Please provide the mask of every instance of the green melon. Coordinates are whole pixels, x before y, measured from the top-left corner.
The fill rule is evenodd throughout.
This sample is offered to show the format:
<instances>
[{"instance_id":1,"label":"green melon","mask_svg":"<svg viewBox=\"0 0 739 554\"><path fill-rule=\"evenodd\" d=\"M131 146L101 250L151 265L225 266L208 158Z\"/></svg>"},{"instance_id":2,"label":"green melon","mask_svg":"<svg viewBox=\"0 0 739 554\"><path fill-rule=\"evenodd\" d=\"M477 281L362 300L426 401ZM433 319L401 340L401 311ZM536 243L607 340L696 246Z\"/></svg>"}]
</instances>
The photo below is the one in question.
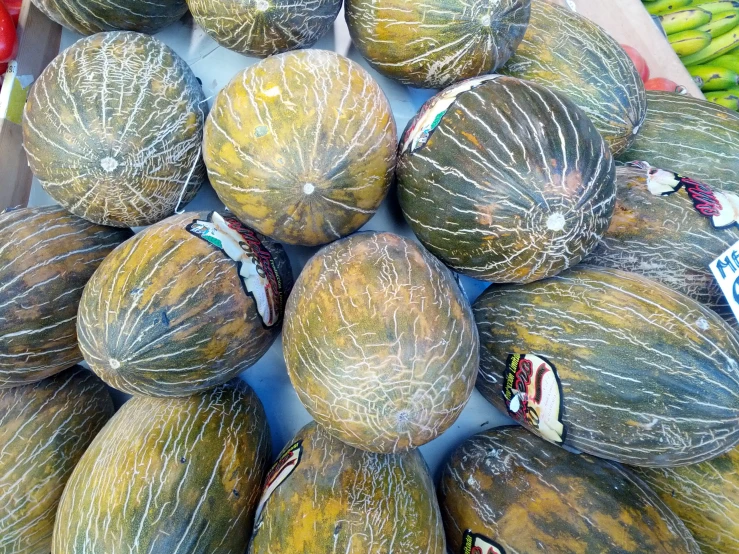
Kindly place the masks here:
<instances>
[{"instance_id":1,"label":"green melon","mask_svg":"<svg viewBox=\"0 0 739 554\"><path fill-rule=\"evenodd\" d=\"M390 233L365 232L353 235L325 247L308 261L298 279L286 309L283 347L288 373L299 398L316 421L347 444L373 452L396 452L419 446L438 436L456 420L471 395L478 365L479 347L477 333L468 301L448 270L414 242Z\"/></svg>"},{"instance_id":2,"label":"green melon","mask_svg":"<svg viewBox=\"0 0 739 554\"><path fill-rule=\"evenodd\" d=\"M24 145L31 170L49 195L74 214L99 224L127 227L152 224L170 215L194 197L205 178L205 170L200 156L205 100L198 81L186 63L166 45L150 36L131 32L98 33L77 42L57 56L34 83L24 109L23 122Z\"/></svg>"},{"instance_id":3,"label":"green melon","mask_svg":"<svg viewBox=\"0 0 739 554\"><path fill-rule=\"evenodd\" d=\"M615 155L619 155L629 147L642 127L647 109L643 82L633 63L623 49L609 34L586 18L565 7L542 0L532 0L530 22L523 40L501 73L534 82L566 96L588 115Z\"/></svg>"},{"instance_id":4,"label":"green melon","mask_svg":"<svg viewBox=\"0 0 739 554\"><path fill-rule=\"evenodd\" d=\"M187 4L197 24L204 29L206 33L223 46L246 55L264 57L293 49L310 47L330 30L342 6L342 0L312 0L308 2L295 2L290 0L188 0Z\"/></svg>"},{"instance_id":5,"label":"green melon","mask_svg":"<svg viewBox=\"0 0 739 554\"><path fill-rule=\"evenodd\" d=\"M739 337L719 315L695 301L642 276L613 269L581 266L551 279L522 286L490 287L473 305L481 342L481 360L477 388L490 402L548 440L604 458L639 466L671 466L697 463L730 450L739 440Z\"/></svg>"},{"instance_id":6,"label":"green melon","mask_svg":"<svg viewBox=\"0 0 739 554\"><path fill-rule=\"evenodd\" d=\"M180 399L137 397L126 402L91 444L72 474L60 502L53 537L52 554L108 554L122 552L188 554L243 554L247 546L256 506L270 451L269 429L263 408L255 393L244 382L236 381L208 392Z\"/></svg>"},{"instance_id":7,"label":"green melon","mask_svg":"<svg viewBox=\"0 0 739 554\"><path fill-rule=\"evenodd\" d=\"M217 96L205 126L204 155L210 181L222 202L243 221L261 233L286 243L313 246L327 243L355 231L371 218L384 198L392 180L396 157L397 133L390 105L378 84L357 64L335 53L321 50L304 50L271 57L239 73Z\"/></svg>"},{"instance_id":8,"label":"green melon","mask_svg":"<svg viewBox=\"0 0 739 554\"><path fill-rule=\"evenodd\" d=\"M407 127L399 148L400 156L397 169L400 205L408 222L425 247L453 269L468 276L492 282L528 282L548 277L578 263L595 245L608 226L615 201L614 166L609 149L585 114L567 99L538 85L510 77L487 76L471 79L450 87L428 101Z\"/></svg>"},{"instance_id":9,"label":"green melon","mask_svg":"<svg viewBox=\"0 0 739 554\"><path fill-rule=\"evenodd\" d=\"M127 393L160 396L184 396L224 383L256 362L268 349L279 334L286 300L292 285L292 276L289 259L280 245L244 226L231 215L222 216L215 212L192 212L174 216L148 228L116 249L99 267L84 290L80 304L78 327L80 349L91 368L108 384Z\"/></svg>"},{"instance_id":10,"label":"green melon","mask_svg":"<svg viewBox=\"0 0 739 554\"><path fill-rule=\"evenodd\" d=\"M106 31L126 30L152 34L180 18L187 12L186 0L126 0L123 4L107 0L32 0L35 6L52 20L75 32L85 35Z\"/></svg>"},{"instance_id":11,"label":"green melon","mask_svg":"<svg viewBox=\"0 0 739 554\"><path fill-rule=\"evenodd\" d=\"M82 360L76 338L76 316L83 287L103 259L118 245L132 235L130 230L116 229L92 224L56 206L11 210L0 215L0 322L0 389L17 386L42 379L69 367Z\"/></svg>"},{"instance_id":12,"label":"green melon","mask_svg":"<svg viewBox=\"0 0 739 554\"><path fill-rule=\"evenodd\" d=\"M709 461L682 467L650 469L644 468L634 469L664 501L685 523L694 536L704 554L739 554L739 449L736 448Z\"/></svg>"},{"instance_id":13,"label":"green melon","mask_svg":"<svg viewBox=\"0 0 739 554\"><path fill-rule=\"evenodd\" d=\"M444 533L431 479L426 465L419 451L390 454L370 453L356 449L339 441L313 422L300 430L283 451L267 478L248 554L336 553L349 554L387 554L397 552L412 554L446 554Z\"/></svg>"},{"instance_id":14,"label":"green melon","mask_svg":"<svg viewBox=\"0 0 739 554\"><path fill-rule=\"evenodd\" d=\"M468 439L457 448L444 466L439 488L439 500L451 552L493 554L508 552L519 553L580 553L621 554L632 553L673 554L684 553L699 554L700 550L684 524L638 477L619 465L587 455L576 456L535 437L520 427L507 427L480 433Z\"/></svg>"},{"instance_id":15,"label":"green melon","mask_svg":"<svg viewBox=\"0 0 739 554\"><path fill-rule=\"evenodd\" d=\"M103 383L94 375L79 366L36 383L0 391L0 554L48 554L51 548L52 534L58 503L66 483L76 464L94 437L113 414L113 403Z\"/></svg>"},{"instance_id":16,"label":"green melon","mask_svg":"<svg viewBox=\"0 0 739 554\"><path fill-rule=\"evenodd\" d=\"M660 184L660 178L674 184L679 178L671 171L661 171L643 165L639 167L617 167L617 204L610 227L592 253L585 259L585 263L635 272L655 280L710 307L735 326L736 321L720 288L709 268L710 263L739 239L739 228L735 223L725 228L730 216L706 217L699 212L684 185L675 193L670 192L669 184ZM715 201L726 204L723 208L729 208L727 194L739 206L739 197L717 189L711 192ZM701 190L711 190L710 186L702 184Z\"/></svg>"},{"instance_id":17,"label":"green melon","mask_svg":"<svg viewBox=\"0 0 739 554\"><path fill-rule=\"evenodd\" d=\"M409 2L405 0L345 0L345 16L353 42L360 52L377 71L406 85L429 88L442 88L462 79L493 72L509 59L523 38L529 19L531 0L430 0L423 2Z\"/></svg>"},{"instance_id":18,"label":"green melon","mask_svg":"<svg viewBox=\"0 0 739 554\"><path fill-rule=\"evenodd\" d=\"M739 158L736 154L736 146L739 142L739 115L734 111L706 101L686 96L666 92L648 91L647 96L647 117L639 135L629 149L618 158L623 161L644 161L656 167L677 171L717 188L739 193Z\"/></svg>"}]
</instances>

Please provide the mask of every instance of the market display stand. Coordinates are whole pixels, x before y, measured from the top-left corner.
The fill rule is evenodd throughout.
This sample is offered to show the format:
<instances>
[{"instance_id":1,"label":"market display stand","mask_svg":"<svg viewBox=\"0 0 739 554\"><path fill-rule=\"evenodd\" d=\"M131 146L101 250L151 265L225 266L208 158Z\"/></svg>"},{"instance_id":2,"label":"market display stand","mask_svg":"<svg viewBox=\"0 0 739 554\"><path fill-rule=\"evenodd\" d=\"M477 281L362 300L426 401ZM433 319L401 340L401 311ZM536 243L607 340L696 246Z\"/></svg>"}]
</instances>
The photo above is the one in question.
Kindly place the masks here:
<instances>
[{"instance_id":1,"label":"market display stand","mask_svg":"<svg viewBox=\"0 0 739 554\"><path fill-rule=\"evenodd\" d=\"M282 352L282 342L279 338L262 359L243 373L241 377L253 387L264 405L272 433L273 450L275 455L293 435L311 419L299 400L289 381ZM159 32L155 36L170 46L186 61L200 80L209 105L213 103L214 96L241 70L260 61L230 51L219 46L187 17ZM400 134L409 120L435 91L408 88L383 77L369 67L352 45L342 11L335 24L333 31L316 44L316 48L333 50L357 62L370 72L380 85L390 101ZM444 460L458 444L474 433L512 422L475 391L460 417L446 433L420 449L435 475ZM389 231L411 238L415 238L399 210L394 189L374 216L362 229ZM605 28L618 23L620 19L605 7L609 4L631 4L625 0L560 0L587 16L597 15ZM31 180L24 157L16 160L18 176L7 175L0 169L0 188L12 187L19 191L16 198L23 198L23 189L27 196ZM210 186L205 186L187 207L188 211L223 210L223 206ZM640 24L645 28L628 33L641 34L664 46L678 65L679 61L642 7L637 5L644 13ZM305 263L318 249L314 248L286 247L294 272L298 276ZM459 279L470 300L474 301L489 284L464 277ZM29 205L45 205L55 203L35 181L30 190ZM69 46L81 37L64 29L54 51L45 61L49 61L56 52ZM591 10L595 4L604 6L603 11L596 14ZM19 133L17 133L17 156L22 156ZM114 393L117 403L124 401L125 395ZM664 74L680 82L685 80L673 74ZM38 77L42 65L32 74ZM643 47L644 53L657 51ZM3 162L7 155L2 150ZM52 25L58 34L59 27Z\"/></svg>"}]
</instances>

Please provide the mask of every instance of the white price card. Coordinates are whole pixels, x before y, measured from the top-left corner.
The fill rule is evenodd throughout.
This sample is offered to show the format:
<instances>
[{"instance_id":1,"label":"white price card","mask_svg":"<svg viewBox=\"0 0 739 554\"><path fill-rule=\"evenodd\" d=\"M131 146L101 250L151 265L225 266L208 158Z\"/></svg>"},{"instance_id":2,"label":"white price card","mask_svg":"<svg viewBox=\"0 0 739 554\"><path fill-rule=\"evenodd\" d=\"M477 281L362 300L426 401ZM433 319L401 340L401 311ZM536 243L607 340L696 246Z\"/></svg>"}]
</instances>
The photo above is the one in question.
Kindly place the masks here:
<instances>
[{"instance_id":1,"label":"white price card","mask_svg":"<svg viewBox=\"0 0 739 554\"><path fill-rule=\"evenodd\" d=\"M710 268L731 308L735 316L739 319L739 240L725 251L710 264Z\"/></svg>"}]
</instances>

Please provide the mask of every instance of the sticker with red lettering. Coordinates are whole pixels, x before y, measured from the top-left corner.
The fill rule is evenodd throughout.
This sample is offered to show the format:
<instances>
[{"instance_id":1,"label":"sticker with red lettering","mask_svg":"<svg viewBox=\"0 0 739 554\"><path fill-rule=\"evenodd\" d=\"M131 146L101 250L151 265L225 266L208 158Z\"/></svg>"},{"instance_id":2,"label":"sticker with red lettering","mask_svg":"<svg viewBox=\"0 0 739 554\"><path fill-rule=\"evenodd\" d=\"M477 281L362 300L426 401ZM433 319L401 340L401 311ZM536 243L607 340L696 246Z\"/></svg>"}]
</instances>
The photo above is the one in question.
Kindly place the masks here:
<instances>
[{"instance_id":1,"label":"sticker with red lettering","mask_svg":"<svg viewBox=\"0 0 739 554\"><path fill-rule=\"evenodd\" d=\"M461 554L506 554L502 546L481 534L475 533L468 529L464 533Z\"/></svg>"},{"instance_id":2,"label":"sticker with red lettering","mask_svg":"<svg viewBox=\"0 0 739 554\"><path fill-rule=\"evenodd\" d=\"M266 503L274 492L292 473L301 461L303 449L301 439L288 448L271 468L267 476L264 486L263 492L257 507L255 515L255 526L259 525L261 521L260 517Z\"/></svg>"},{"instance_id":3,"label":"sticker with red lettering","mask_svg":"<svg viewBox=\"0 0 739 554\"><path fill-rule=\"evenodd\" d=\"M644 162L628 162L628 166L645 170L647 174L647 186L651 194L658 196L668 196L674 194L683 189L692 201L698 213L709 219L713 227L717 229L724 229L735 225L739 227L739 196L731 192L715 189L704 183L671 171L655 168Z\"/></svg>"},{"instance_id":4,"label":"sticker with red lettering","mask_svg":"<svg viewBox=\"0 0 739 554\"><path fill-rule=\"evenodd\" d=\"M554 365L543 357L531 354L509 354L503 378L503 396L510 415L516 420L546 440L561 445L565 438L565 428L562 421L563 407L563 398L560 380Z\"/></svg>"}]
</instances>

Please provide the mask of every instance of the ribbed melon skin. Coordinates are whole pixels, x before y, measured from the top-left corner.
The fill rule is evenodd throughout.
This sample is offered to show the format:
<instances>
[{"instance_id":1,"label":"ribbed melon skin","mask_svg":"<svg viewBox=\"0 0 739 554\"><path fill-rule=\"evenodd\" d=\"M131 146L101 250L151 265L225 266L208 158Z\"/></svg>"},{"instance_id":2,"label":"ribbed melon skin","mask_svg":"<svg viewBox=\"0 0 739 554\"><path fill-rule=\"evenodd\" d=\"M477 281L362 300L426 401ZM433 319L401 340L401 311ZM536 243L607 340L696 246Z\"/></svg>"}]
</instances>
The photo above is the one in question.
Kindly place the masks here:
<instances>
[{"instance_id":1,"label":"ribbed melon skin","mask_svg":"<svg viewBox=\"0 0 739 554\"><path fill-rule=\"evenodd\" d=\"M433 439L453 424L471 396L478 364L479 342L469 303L449 271L415 242L390 233L366 232L353 235L325 247L310 259L299 276L286 308L283 349L289 376L299 398L316 421L347 444L372 452L395 452L417 447Z\"/></svg>"},{"instance_id":2,"label":"ribbed melon skin","mask_svg":"<svg viewBox=\"0 0 739 554\"><path fill-rule=\"evenodd\" d=\"M409 2L405 0L347 0L345 4L345 16L353 42L360 52L377 71L406 85L427 88L443 88L459 80L494 71L509 59L523 38L529 19L531 0L430 0L423 2Z\"/></svg>"},{"instance_id":3,"label":"ribbed melon skin","mask_svg":"<svg viewBox=\"0 0 739 554\"><path fill-rule=\"evenodd\" d=\"M260 232L282 242L310 246L325 244L356 231L373 216L385 197L392 181L396 161L397 131L390 104L377 82L358 64L333 52L321 50L303 50L270 57L236 75L218 94L206 122L204 138L204 156L210 181L222 202L245 223Z\"/></svg>"},{"instance_id":4,"label":"ribbed melon skin","mask_svg":"<svg viewBox=\"0 0 739 554\"><path fill-rule=\"evenodd\" d=\"M693 202L683 189L668 196L656 196L650 193L647 184L646 170L626 167L617 167L617 201L610 227L591 254L585 259L583 263L634 272L662 283L671 289L682 293L711 308L736 327L736 320L724 296L709 267L710 263L739 239L739 228L735 226L721 229L714 228L710 219L700 214L696 209Z\"/></svg>"},{"instance_id":5,"label":"ribbed melon skin","mask_svg":"<svg viewBox=\"0 0 739 554\"><path fill-rule=\"evenodd\" d=\"M481 338L481 361L477 387L487 400L506 413L502 377L508 355L529 353L544 357L556 367L561 382L565 444L587 453L636 466L676 466L701 462L733 448L739 440L739 338L720 316L695 301L642 276L613 269L581 266L554 278L522 286L491 287L472 305Z\"/></svg>"},{"instance_id":6,"label":"ribbed melon skin","mask_svg":"<svg viewBox=\"0 0 739 554\"><path fill-rule=\"evenodd\" d=\"M492 282L529 282L551 276L578 263L595 245L608 226L615 202L614 165L609 149L585 114L566 98L538 85L510 77L492 76L468 91L458 94L424 144L414 149L413 138L432 107L448 93L444 91L428 102L409 124L399 148L401 153L397 168L399 199L406 220L425 247L455 271L475 278Z\"/></svg>"},{"instance_id":7,"label":"ribbed melon skin","mask_svg":"<svg viewBox=\"0 0 739 554\"><path fill-rule=\"evenodd\" d=\"M617 42L599 26L568 8L542 0L532 0L530 22L522 42L506 65L500 69L501 73L534 82L566 96L585 112L616 156L623 153L632 143L642 128L647 111L645 91L642 80L633 63Z\"/></svg>"},{"instance_id":8,"label":"ribbed melon skin","mask_svg":"<svg viewBox=\"0 0 739 554\"><path fill-rule=\"evenodd\" d=\"M164 219L193 198L205 179L205 169L200 156L204 118L205 99L199 83L187 64L165 44L147 35L131 32L97 33L77 42L57 56L35 81L24 108L23 123L24 145L32 171L48 194L69 211L94 223L123 227L148 225Z\"/></svg>"},{"instance_id":9,"label":"ribbed melon skin","mask_svg":"<svg viewBox=\"0 0 739 554\"><path fill-rule=\"evenodd\" d=\"M715 188L739 193L739 158L736 154L736 146L739 142L739 114L732 110L707 101L681 95L657 91L647 91L647 116L638 136L630 148L618 157L623 161L645 161L656 167L677 172L702 181Z\"/></svg>"},{"instance_id":10,"label":"ribbed melon skin","mask_svg":"<svg viewBox=\"0 0 739 554\"><path fill-rule=\"evenodd\" d=\"M125 5L108 0L32 0L35 6L51 19L61 25L78 33L85 35L106 31L126 30L152 34L182 17L187 11L185 0L126 0Z\"/></svg>"},{"instance_id":11,"label":"ribbed melon skin","mask_svg":"<svg viewBox=\"0 0 739 554\"><path fill-rule=\"evenodd\" d=\"M109 554L133 551L142 554L243 554L247 545L257 499L270 451L269 430L262 405L250 387L240 380L208 392L180 399L137 397L126 402L91 444L72 474L62 497L54 530L52 554Z\"/></svg>"},{"instance_id":12,"label":"ribbed melon skin","mask_svg":"<svg viewBox=\"0 0 739 554\"><path fill-rule=\"evenodd\" d=\"M289 0L256 1L252 0L188 0L187 4L197 24L204 29L206 33L224 47L251 56L263 57L299 48L309 48L330 30L342 6L342 0L307 0L300 2Z\"/></svg>"},{"instance_id":13,"label":"ribbed melon skin","mask_svg":"<svg viewBox=\"0 0 739 554\"><path fill-rule=\"evenodd\" d=\"M36 383L0 391L0 554L48 554L51 548L52 534L58 504L66 483L79 459L98 432L113 414L113 404L105 386L95 375L77 366L64 372Z\"/></svg>"},{"instance_id":14,"label":"ribbed melon skin","mask_svg":"<svg viewBox=\"0 0 739 554\"><path fill-rule=\"evenodd\" d=\"M701 550L683 523L640 478L620 465L586 455L574 455L534 436L520 426L495 429L474 435L459 446L444 466L438 491L450 552L462 552L463 532L468 529L492 539L508 552L519 553L525 552L626 554L631 553L677 554L682 553L700 554Z\"/></svg>"},{"instance_id":15,"label":"ribbed melon skin","mask_svg":"<svg viewBox=\"0 0 739 554\"><path fill-rule=\"evenodd\" d=\"M634 468L637 474L643 478L648 484L683 521L694 536L704 554L739 554L739 449L736 448L711 460L688 466L652 469L644 468Z\"/></svg>"},{"instance_id":16,"label":"ribbed melon skin","mask_svg":"<svg viewBox=\"0 0 739 554\"><path fill-rule=\"evenodd\" d=\"M77 344L76 327L77 311L83 288L97 267L112 250L132 235L130 229L118 229L91 224L57 206L15 209L0 215L0 317L0 389L17 386L40 380L83 360Z\"/></svg>"},{"instance_id":17,"label":"ribbed melon skin","mask_svg":"<svg viewBox=\"0 0 739 554\"><path fill-rule=\"evenodd\" d=\"M160 396L186 396L224 383L256 362L269 348L280 332L284 304L292 286L292 274L288 258L281 246L268 238L260 236L262 243L271 254L281 280L283 295L277 324L265 326L253 297L244 290L236 263L222 251L186 230L192 222L209 218L208 212L187 212L169 218L144 230L115 250L101 265L85 288L80 304L78 330L80 349L91 368L108 384L127 393Z\"/></svg>"},{"instance_id":18,"label":"ribbed melon skin","mask_svg":"<svg viewBox=\"0 0 739 554\"><path fill-rule=\"evenodd\" d=\"M292 473L270 495L256 524L248 554L291 554L296 552L318 554L334 552L346 554L386 554L398 552L410 554L446 554L444 532L431 478L424 460L417 450L395 454L375 454L356 449L343 443L312 422L299 431L287 446L302 440L303 453L300 461Z\"/></svg>"}]
</instances>

